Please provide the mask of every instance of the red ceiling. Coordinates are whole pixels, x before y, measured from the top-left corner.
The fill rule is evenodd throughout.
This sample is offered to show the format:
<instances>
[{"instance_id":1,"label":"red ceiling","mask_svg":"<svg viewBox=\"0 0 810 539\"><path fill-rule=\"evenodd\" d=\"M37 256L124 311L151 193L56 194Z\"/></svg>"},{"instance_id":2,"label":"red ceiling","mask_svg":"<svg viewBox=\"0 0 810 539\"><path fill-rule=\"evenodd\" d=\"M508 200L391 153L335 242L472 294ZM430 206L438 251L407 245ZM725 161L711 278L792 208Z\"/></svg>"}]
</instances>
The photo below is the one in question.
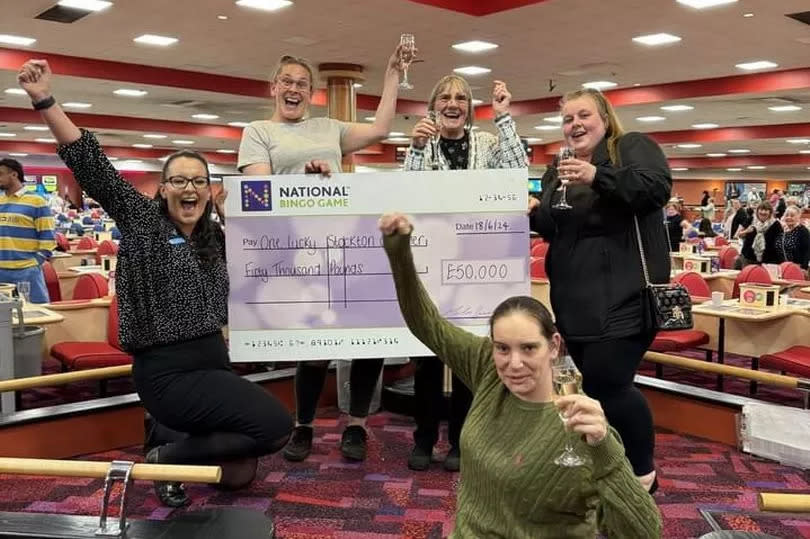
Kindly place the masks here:
<instances>
[{"instance_id":1,"label":"red ceiling","mask_svg":"<svg viewBox=\"0 0 810 539\"><path fill-rule=\"evenodd\" d=\"M475 16L484 16L528 5L538 4L547 0L409 0L413 2L449 10Z\"/></svg>"}]
</instances>

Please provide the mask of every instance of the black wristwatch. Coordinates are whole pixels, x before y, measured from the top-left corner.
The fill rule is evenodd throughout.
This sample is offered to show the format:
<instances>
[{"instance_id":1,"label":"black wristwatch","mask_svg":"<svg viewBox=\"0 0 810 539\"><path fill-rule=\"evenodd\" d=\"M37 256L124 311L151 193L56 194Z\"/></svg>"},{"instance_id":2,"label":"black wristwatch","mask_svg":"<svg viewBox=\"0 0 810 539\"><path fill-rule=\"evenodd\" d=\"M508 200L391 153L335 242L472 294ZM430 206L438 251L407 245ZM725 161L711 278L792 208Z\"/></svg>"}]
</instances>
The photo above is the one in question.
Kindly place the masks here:
<instances>
[{"instance_id":1,"label":"black wristwatch","mask_svg":"<svg viewBox=\"0 0 810 539\"><path fill-rule=\"evenodd\" d=\"M49 108L57 104L55 99L52 95L38 101L32 103L34 110L44 110Z\"/></svg>"}]
</instances>

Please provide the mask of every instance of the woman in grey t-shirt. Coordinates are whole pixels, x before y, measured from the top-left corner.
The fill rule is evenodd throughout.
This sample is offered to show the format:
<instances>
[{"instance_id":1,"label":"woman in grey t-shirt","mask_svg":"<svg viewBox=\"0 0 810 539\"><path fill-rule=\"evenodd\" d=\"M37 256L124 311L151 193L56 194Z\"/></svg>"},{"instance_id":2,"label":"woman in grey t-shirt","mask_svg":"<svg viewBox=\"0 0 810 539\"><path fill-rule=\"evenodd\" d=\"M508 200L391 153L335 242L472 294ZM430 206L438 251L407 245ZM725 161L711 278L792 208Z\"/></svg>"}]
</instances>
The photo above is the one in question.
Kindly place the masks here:
<instances>
[{"instance_id":1,"label":"woman in grey t-shirt","mask_svg":"<svg viewBox=\"0 0 810 539\"><path fill-rule=\"evenodd\" d=\"M383 90L373 123L350 123L327 118L309 118L308 113L313 89L314 71L306 60L289 56L282 57L274 73L270 92L275 101L275 110L270 120L253 122L244 129L238 157L238 168L243 173L253 175L315 173L328 175L332 172L340 172L342 156L378 142L388 135L394 118L400 73L402 68L398 47L389 59L384 79ZM311 451L316 408L327 374L328 361L310 361L298 363L295 382L296 404L296 428L282 454L290 461L305 460ZM365 460L367 436L365 425L373 392L382 369L383 358L353 360L350 377L351 391L350 418L341 441L341 453L350 460Z\"/></svg>"}]
</instances>

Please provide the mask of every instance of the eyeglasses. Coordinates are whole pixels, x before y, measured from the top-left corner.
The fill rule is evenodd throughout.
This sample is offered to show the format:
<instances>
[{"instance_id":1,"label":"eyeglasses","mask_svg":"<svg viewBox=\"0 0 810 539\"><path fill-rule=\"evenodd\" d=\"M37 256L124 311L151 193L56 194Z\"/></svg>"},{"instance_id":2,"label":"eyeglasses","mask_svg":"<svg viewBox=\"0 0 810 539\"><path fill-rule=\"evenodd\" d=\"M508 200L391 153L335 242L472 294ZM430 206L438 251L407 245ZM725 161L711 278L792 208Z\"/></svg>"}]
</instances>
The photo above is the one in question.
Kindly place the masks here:
<instances>
[{"instance_id":1,"label":"eyeglasses","mask_svg":"<svg viewBox=\"0 0 810 539\"><path fill-rule=\"evenodd\" d=\"M285 78L278 79L277 82L283 89L288 90L294 88L301 92L308 92L310 89L310 81L305 79L301 79L296 81L290 78L284 77Z\"/></svg>"},{"instance_id":2,"label":"eyeglasses","mask_svg":"<svg viewBox=\"0 0 810 539\"><path fill-rule=\"evenodd\" d=\"M208 177L198 176L191 178L189 178L179 175L170 177L162 181L169 184L173 187L179 190L185 189L190 182L193 185L195 189L199 189L207 187L209 185L210 181Z\"/></svg>"}]
</instances>

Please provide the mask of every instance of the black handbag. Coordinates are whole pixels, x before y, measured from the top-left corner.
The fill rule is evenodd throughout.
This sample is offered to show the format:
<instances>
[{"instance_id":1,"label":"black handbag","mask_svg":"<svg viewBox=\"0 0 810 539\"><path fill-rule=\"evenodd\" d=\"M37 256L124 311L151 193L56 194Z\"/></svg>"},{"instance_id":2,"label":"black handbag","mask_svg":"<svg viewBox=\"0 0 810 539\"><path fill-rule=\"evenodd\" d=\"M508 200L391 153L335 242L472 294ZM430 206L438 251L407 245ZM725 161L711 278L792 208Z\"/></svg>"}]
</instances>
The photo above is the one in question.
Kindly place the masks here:
<instances>
[{"instance_id":1,"label":"black handbag","mask_svg":"<svg viewBox=\"0 0 810 539\"><path fill-rule=\"evenodd\" d=\"M645 329L653 331L667 331L691 329L693 325L691 298L686 288L677 283L651 284L638 219L634 214L634 220L641 262L645 284L642 294L643 321Z\"/></svg>"}]
</instances>

